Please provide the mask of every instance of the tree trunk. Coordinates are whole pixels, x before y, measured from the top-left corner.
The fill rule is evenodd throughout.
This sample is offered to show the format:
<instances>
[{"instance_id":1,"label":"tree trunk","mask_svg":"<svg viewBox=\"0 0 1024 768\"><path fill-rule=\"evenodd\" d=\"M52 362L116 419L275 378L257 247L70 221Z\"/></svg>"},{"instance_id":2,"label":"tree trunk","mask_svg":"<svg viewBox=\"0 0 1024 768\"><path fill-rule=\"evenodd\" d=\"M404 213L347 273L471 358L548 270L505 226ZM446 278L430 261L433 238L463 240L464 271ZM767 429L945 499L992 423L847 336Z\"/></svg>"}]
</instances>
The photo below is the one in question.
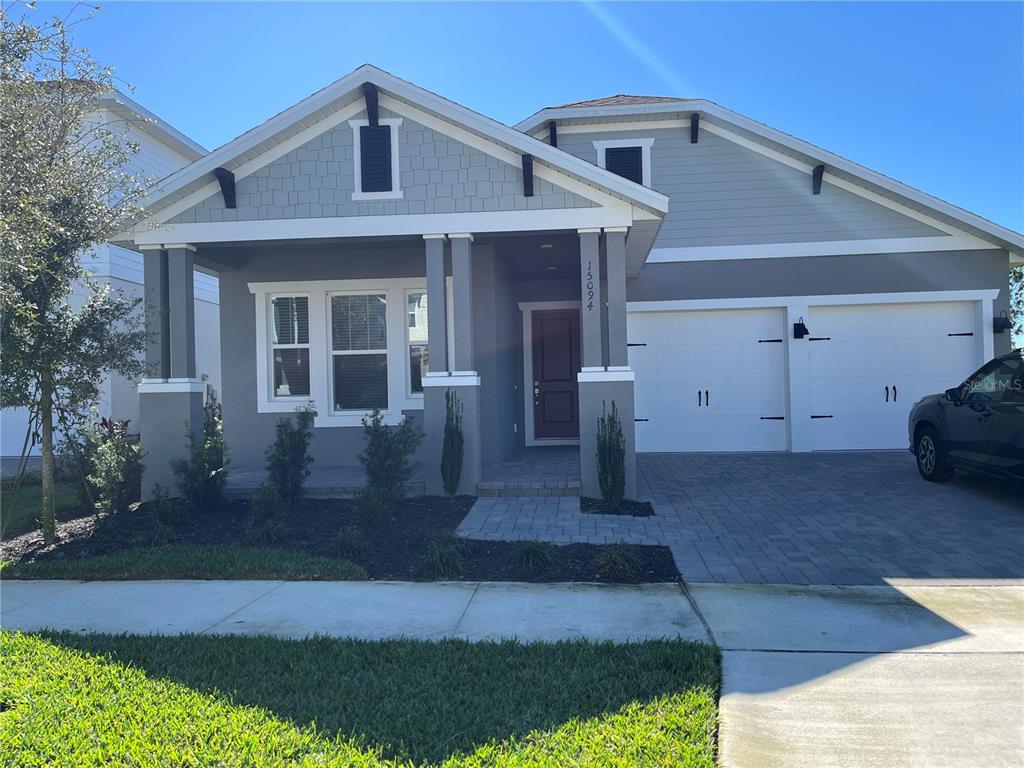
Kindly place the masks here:
<instances>
[{"instance_id":1,"label":"tree trunk","mask_svg":"<svg viewBox=\"0 0 1024 768\"><path fill-rule=\"evenodd\" d=\"M47 371L40 375L40 415L42 462L42 506L40 522L44 540L48 544L55 542L55 518L54 499L55 465L53 438L53 386L51 373Z\"/></svg>"}]
</instances>

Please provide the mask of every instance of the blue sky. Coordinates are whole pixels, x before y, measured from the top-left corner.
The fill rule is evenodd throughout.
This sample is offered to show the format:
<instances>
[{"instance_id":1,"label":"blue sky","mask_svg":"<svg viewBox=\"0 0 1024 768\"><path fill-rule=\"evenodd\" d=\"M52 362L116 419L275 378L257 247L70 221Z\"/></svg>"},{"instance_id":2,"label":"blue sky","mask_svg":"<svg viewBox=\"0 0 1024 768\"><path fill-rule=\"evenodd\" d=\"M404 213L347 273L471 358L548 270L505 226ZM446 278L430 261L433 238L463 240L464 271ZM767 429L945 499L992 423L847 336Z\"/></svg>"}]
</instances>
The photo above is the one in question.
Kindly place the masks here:
<instances>
[{"instance_id":1,"label":"blue sky","mask_svg":"<svg viewBox=\"0 0 1024 768\"><path fill-rule=\"evenodd\" d=\"M514 123L543 106L620 92L707 98L1020 231L1024 230L1024 3L604 3L196 3L112 2L93 20L79 27L78 40L134 88L135 99L210 149L220 145L367 61L503 122ZM58 14L66 4L41 2L38 13Z\"/></svg>"}]
</instances>

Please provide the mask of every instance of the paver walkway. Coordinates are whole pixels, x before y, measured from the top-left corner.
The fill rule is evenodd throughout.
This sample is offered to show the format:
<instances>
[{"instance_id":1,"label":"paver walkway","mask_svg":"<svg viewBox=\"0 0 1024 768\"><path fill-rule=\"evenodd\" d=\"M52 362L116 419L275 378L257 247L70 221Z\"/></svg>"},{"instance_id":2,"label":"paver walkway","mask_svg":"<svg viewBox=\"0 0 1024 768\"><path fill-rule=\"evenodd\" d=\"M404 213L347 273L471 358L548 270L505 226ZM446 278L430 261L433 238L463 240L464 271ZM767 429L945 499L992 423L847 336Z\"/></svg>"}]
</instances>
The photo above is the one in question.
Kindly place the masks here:
<instances>
[{"instance_id":1,"label":"paver walkway","mask_svg":"<svg viewBox=\"0 0 1024 768\"><path fill-rule=\"evenodd\" d=\"M597 543L624 542L669 545L685 580L696 582L875 585L929 579L947 583L1024 583L1024 489L960 473L951 484L931 484L920 480L909 452L876 452L791 454L640 454L638 458L640 496L651 500L657 514L644 519L581 514L575 498L479 498L457 531L466 538Z\"/></svg>"},{"instance_id":2,"label":"paver walkway","mask_svg":"<svg viewBox=\"0 0 1024 768\"><path fill-rule=\"evenodd\" d=\"M729 768L828 768L874 766L881 768L1007 768L1024 764L1024 587L814 587L702 584L688 586L691 603L679 585L609 586L476 583L280 582L58 582L6 581L0 584L0 623L9 630L51 628L90 632L264 634L301 638L314 633L372 639L390 637L547 640L584 637L619 641L663 636L708 639L701 616L724 654L719 736L720 765Z\"/></svg>"}]
</instances>

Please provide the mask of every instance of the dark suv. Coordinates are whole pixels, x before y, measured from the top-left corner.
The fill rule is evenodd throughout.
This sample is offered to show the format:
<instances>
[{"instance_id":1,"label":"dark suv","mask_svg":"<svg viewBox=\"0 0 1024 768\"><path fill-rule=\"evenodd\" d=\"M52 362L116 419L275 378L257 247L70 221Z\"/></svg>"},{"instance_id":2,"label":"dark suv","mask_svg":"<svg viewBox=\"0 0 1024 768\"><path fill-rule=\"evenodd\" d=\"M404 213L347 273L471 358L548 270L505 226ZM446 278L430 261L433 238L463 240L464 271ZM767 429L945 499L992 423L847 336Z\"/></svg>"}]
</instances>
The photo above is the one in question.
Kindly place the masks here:
<instances>
[{"instance_id":1,"label":"dark suv","mask_svg":"<svg viewBox=\"0 0 1024 768\"><path fill-rule=\"evenodd\" d=\"M1024 357L1020 349L990 361L958 387L947 390L944 394L925 396L912 407L909 418L910 449L915 455L919 472L925 480L937 482L948 480L957 468L1024 481Z\"/></svg>"}]
</instances>

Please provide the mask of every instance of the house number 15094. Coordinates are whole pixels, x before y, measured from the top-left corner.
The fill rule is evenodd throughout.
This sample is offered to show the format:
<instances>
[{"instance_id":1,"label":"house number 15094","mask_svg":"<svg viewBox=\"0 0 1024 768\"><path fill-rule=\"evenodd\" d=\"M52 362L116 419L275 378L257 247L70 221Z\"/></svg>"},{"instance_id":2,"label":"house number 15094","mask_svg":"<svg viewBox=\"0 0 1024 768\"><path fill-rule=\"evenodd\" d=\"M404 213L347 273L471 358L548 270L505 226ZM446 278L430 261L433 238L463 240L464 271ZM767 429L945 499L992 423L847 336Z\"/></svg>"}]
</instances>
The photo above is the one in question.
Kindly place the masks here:
<instances>
[{"instance_id":1,"label":"house number 15094","mask_svg":"<svg viewBox=\"0 0 1024 768\"><path fill-rule=\"evenodd\" d=\"M588 311L593 309L594 305L593 301L594 297L594 284L592 266L592 261L587 261L587 270L586 274L587 280L586 284L587 294L587 302L586 307Z\"/></svg>"}]
</instances>

